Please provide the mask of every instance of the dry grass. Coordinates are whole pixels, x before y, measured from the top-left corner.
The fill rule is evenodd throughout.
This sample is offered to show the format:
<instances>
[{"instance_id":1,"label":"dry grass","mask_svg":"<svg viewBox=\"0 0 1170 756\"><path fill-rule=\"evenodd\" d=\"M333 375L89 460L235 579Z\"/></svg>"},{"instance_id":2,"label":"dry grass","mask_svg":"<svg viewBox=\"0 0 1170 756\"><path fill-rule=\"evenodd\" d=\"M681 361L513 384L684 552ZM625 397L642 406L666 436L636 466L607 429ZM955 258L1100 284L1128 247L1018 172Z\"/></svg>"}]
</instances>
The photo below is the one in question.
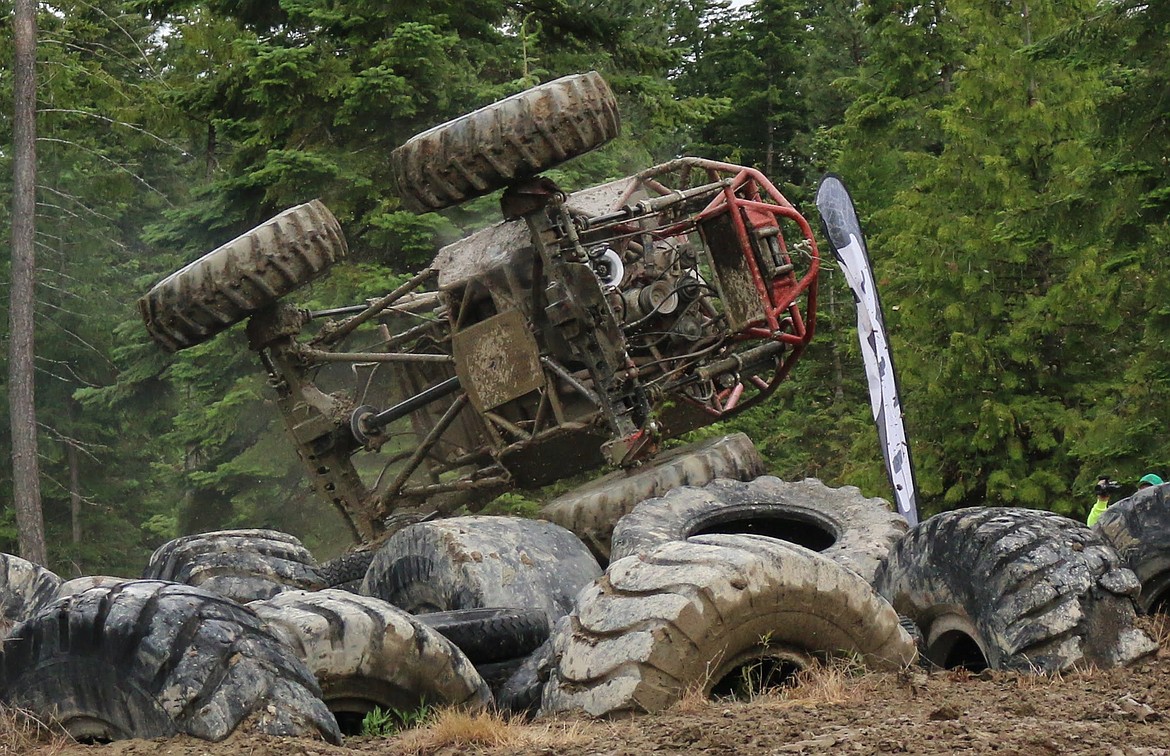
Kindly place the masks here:
<instances>
[{"instance_id":1,"label":"dry grass","mask_svg":"<svg viewBox=\"0 0 1170 756\"><path fill-rule=\"evenodd\" d=\"M1159 656L1170 652L1170 615L1159 612L1154 614L1138 617L1136 625L1152 637L1159 645Z\"/></svg>"},{"instance_id":2,"label":"dry grass","mask_svg":"<svg viewBox=\"0 0 1170 756\"><path fill-rule=\"evenodd\" d=\"M22 710L0 707L0 756L51 756L61 752L74 742L69 736L39 720L30 713Z\"/></svg>"},{"instance_id":3,"label":"dry grass","mask_svg":"<svg viewBox=\"0 0 1170 756\"><path fill-rule=\"evenodd\" d=\"M768 690L753 698L753 702L759 702L776 706L813 708L855 703L862 699L860 684L866 672L864 665L858 659L850 657L834 657L804 668L794 673L789 686Z\"/></svg>"},{"instance_id":4,"label":"dry grass","mask_svg":"<svg viewBox=\"0 0 1170 756\"><path fill-rule=\"evenodd\" d=\"M404 732L394 743L407 754L418 755L434 752L446 748L452 748L460 752L490 752L505 749L529 748L572 749L589 740L581 722L548 722L529 724L518 718L511 718L496 712L481 712L473 713L452 709L441 709L421 727Z\"/></svg>"},{"instance_id":5,"label":"dry grass","mask_svg":"<svg viewBox=\"0 0 1170 756\"><path fill-rule=\"evenodd\" d=\"M802 707L807 708L855 703L862 699L866 670L864 666L858 659L850 657L833 657L825 661L816 663L799 670L781 686L744 690L744 701L776 708ZM693 714L704 710L714 705L705 692L710 682L710 672L717 664L713 663L709 668L707 676L689 688L671 710L681 714Z\"/></svg>"}]
</instances>

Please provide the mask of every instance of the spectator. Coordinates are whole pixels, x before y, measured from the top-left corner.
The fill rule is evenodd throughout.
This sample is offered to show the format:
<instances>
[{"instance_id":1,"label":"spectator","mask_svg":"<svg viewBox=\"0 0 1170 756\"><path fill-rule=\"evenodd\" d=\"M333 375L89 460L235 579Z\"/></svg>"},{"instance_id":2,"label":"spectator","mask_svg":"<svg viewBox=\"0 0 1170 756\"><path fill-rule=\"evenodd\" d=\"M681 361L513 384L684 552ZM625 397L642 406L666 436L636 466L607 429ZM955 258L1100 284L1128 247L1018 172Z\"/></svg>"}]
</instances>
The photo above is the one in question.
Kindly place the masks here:
<instances>
[{"instance_id":1,"label":"spectator","mask_svg":"<svg viewBox=\"0 0 1170 756\"><path fill-rule=\"evenodd\" d=\"M1091 527L1105 511L1109 504L1109 496L1111 492L1119 490L1121 485L1107 477L1102 477L1098 479L1095 488L1095 492L1097 496L1097 500L1087 516L1086 524Z\"/></svg>"},{"instance_id":2,"label":"spectator","mask_svg":"<svg viewBox=\"0 0 1170 756\"><path fill-rule=\"evenodd\" d=\"M1150 473L1141 477L1138 483L1138 490L1154 486L1161 485L1165 482L1157 475Z\"/></svg>"}]
</instances>

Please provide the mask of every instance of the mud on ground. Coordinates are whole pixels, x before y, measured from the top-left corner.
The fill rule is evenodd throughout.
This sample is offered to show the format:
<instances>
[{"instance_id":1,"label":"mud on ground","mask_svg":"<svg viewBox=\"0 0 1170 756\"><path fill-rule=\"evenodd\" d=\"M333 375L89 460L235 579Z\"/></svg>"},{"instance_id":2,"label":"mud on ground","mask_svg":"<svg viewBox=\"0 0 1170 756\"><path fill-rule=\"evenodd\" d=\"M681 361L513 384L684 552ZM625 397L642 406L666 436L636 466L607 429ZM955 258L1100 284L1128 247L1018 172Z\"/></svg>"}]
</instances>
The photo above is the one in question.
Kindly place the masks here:
<instances>
[{"instance_id":1,"label":"mud on ground","mask_svg":"<svg viewBox=\"0 0 1170 756\"><path fill-rule=\"evenodd\" d=\"M183 738L160 741L125 741L99 746L44 742L35 746L0 740L0 754L47 756L351 756L370 754L444 754L482 753L516 756L543 754L885 754L1105 754L1121 756L1170 755L1170 651L1164 649L1155 656L1124 670L1078 671L1051 678L1010 673L950 671L855 674L846 669L782 696L764 695L751 702L685 701L667 712L615 721L561 720L523 725L461 718L445 720L389 738L350 737L339 748L315 741L237 735L219 744ZM493 738L498 746L479 745Z\"/></svg>"}]
</instances>

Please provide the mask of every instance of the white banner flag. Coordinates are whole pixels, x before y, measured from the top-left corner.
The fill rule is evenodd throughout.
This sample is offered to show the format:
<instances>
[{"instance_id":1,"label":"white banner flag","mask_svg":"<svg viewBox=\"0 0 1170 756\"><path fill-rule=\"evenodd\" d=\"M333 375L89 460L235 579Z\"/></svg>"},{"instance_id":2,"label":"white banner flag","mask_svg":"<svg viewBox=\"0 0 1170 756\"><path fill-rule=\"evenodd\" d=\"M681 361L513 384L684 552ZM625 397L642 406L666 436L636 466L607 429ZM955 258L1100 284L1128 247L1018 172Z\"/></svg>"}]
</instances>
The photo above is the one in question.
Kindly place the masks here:
<instances>
[{"instance_id":1,"label":"white banner flag","mask_svg":"<svg viewBox=\"0 0 1170 756\"><path fill-rule=\"evenodd\" d=\"M816 202L828 238L857 303L858 334L867 378L872 410L898 511L912 527L918 523L915 482L894 364L886 333L879 299L863 234L851 197L840 178L828 173L822 180L817 193Z\"/></svg>"}]
</instances>

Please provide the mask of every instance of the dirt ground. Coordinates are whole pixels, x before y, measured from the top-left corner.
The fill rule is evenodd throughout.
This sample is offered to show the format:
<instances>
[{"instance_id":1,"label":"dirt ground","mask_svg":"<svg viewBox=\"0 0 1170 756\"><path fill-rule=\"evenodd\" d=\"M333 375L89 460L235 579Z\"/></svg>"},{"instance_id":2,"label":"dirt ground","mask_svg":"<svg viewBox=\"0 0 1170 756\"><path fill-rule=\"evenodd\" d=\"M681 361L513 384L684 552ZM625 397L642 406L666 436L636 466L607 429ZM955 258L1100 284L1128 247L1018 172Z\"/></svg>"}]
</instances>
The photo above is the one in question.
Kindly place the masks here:
<instances>
[{"instance_id":1,"label":"dirt ground","mask_svg":"<svg viewBox=\"0 0 1170 756\"><path fill-rule=\"evenodd\" d=\"M873 754L1102 754L1122 756L1170 755L1170 650L1165 650L1126 669L1077 671L1052 678L1010 673L951 671L851 674L845 669L789 691L785 696L767 695L750 702L685 701L667 712L613 721L561 720L522 724L465 715L439 716L431 725L387 738L351 737L340 747L314 741L238 735L216 744L184 738L161 741L123 741L95 747L57 741L35 744L0 738L0 754L43 756L353 756L360 754L443 754L483 753L528 756L548 754L789 754L818 753Z\"/></svg>"}]
</instances>

